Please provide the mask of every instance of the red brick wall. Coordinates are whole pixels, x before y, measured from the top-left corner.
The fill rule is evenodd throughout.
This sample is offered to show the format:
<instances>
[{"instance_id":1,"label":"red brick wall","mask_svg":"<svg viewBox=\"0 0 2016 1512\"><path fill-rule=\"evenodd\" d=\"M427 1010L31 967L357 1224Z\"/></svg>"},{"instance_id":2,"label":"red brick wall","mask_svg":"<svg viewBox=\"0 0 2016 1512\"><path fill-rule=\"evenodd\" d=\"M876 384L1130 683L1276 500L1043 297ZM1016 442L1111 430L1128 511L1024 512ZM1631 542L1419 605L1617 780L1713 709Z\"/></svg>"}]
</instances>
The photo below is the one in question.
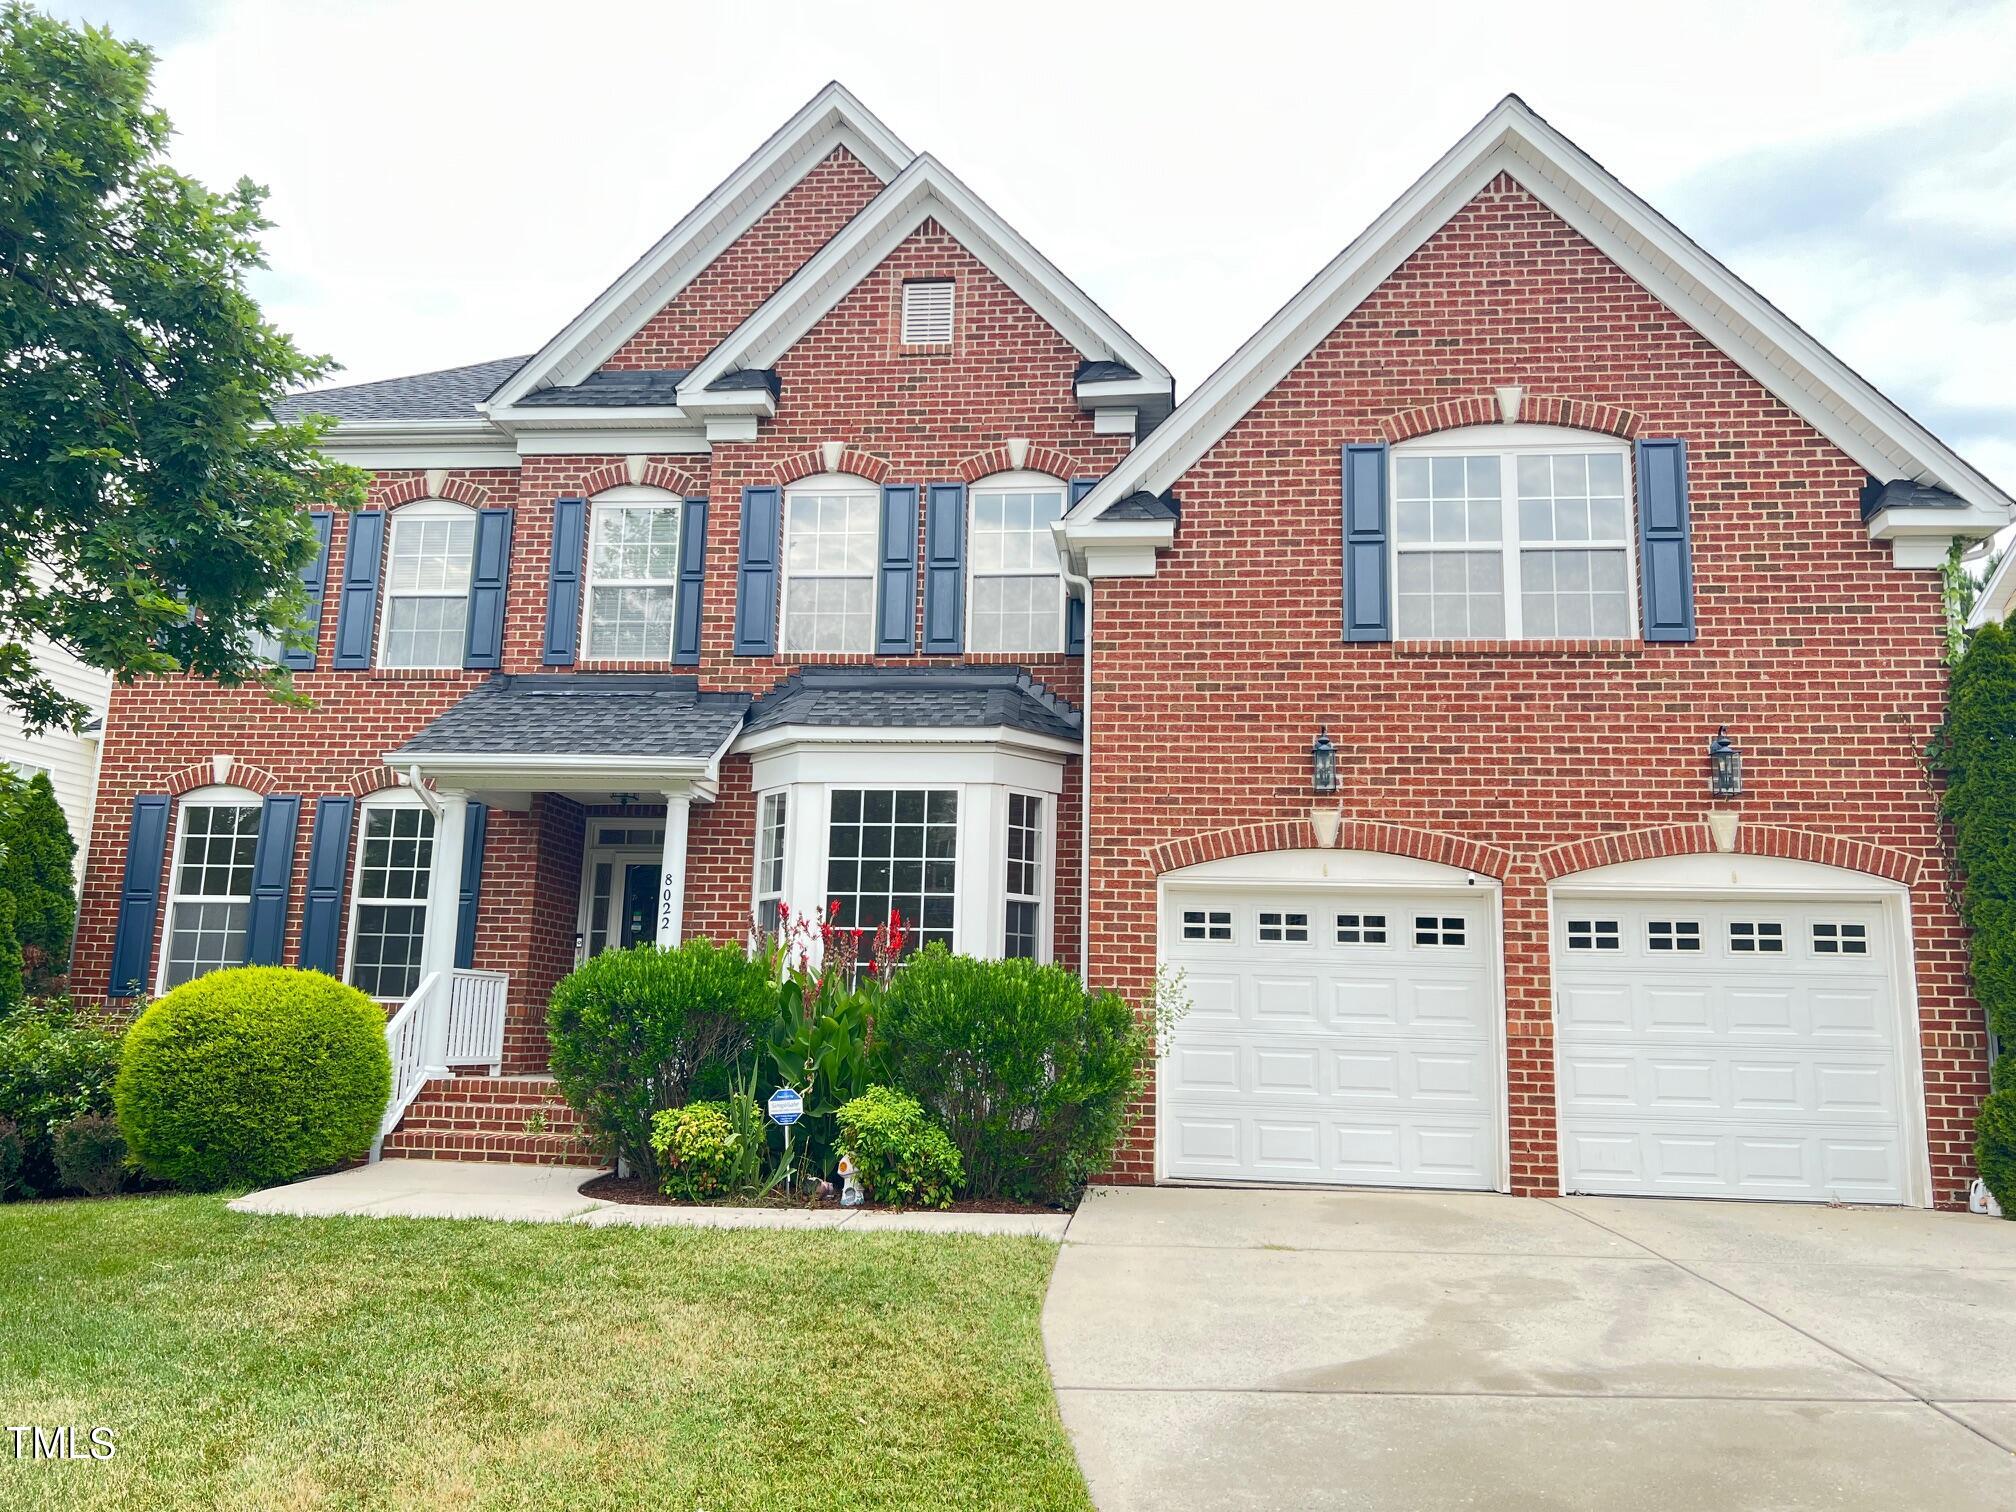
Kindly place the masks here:
<instances>
[{"instance_id":1,"label":"red brick wall","mask_svg":"<svg viewBox=\"0 0 2016 1512\"><path fill-rule=\"evenodd\" d=\"M622 345L604 365L604 370L691 369L873 198L884 187L876 175L844 148L835 148L672 300Z\"/></svg>"},{"instance_id":2,"label":"red brick wall","mask_svg":"<svg viewBox=\"0 0 2016 1512\"><path fill-rule=\"evenodd\" d=\"M1027 438L1030 464L1066 477L1104 473L1126 450L1124 438L1095 436L1071 389L1079 354L935 224L926 224L778 363L784 386L776 418L756 441L705 454L651 458L648 481L711 501L703 595L702 687L763 692L801 661L860 661L837 657L750 659L731 656L740 488L804 476L822 443L837 439L853 449L849 466L902 482L968 481L1008 466L1001 441ZM109 966L132 797L167 790L170 774L221 753L270 772L275 790L317 797L389 781L381 759L479 682L484 672L329 671L348 521L337 519L316 671L296 676L313 709L285 710L255 690L227 690L189 679L153 679L115 691L105 736L99 810L80 918L76 976L86 991L103 986ZM512 973L505 1070L543 1066L544 996L572 961L585 816L576 803L542 796L528 813L491 813L475 965ZM470 504L516 505L502 670L540 674L554 500L628 482L622 457L526 457L521 470L453 471L441 492ZM864 188L867 170L840 154L814 174L756 229L764 246L731 254L746 282L716 289L703 319L697 281L643 336L733 323L811 250L779 227L821 225ZM740 940L749 927L754 815L746 761L725 762L718 801L692 810L686 930ZM896 343L902 278L925 274L958 280L958 336L950 349L907 352ZM1055 948L1058 960L1077 961L1076 764L1059 810ZM397 508L427 494L423 473L384 472L374 481L372 505ZM1075 704L1082 686L1076 658L989 658L1024 662ZM287 936L288 959L297 947L313 802L302 815ZM643 365L684 365L670 346L635 357ZM578 670L670 672L665 664L597 664ZM945 657L900 659L942 666Z\"/></svg>"},{"instance_id":3,"label":"red brick wall","mask_svg":"<svg viewBox=\"0 0 2016 1512\"><path fill-rule=\"evenodd\" d=\"M1675 826L1705 849L1705 741L1724 722L1746 755L1745 843L1766 843L1760 827L1873 843L1921 862L1912 907L1936 1200L1955 1206L1971 1173L1969 1120L1985 1088L1985 1032L1967 991L1962 936L1950 901L1933 785L1918 762L1942 705L1941 602L1937 573L1900 571L1859 522L1860 469L1516 185L1501 177L1442 229L1176 484L1183 521L1154 578L1099 582L1094 623L1093 978L1143 993L1154 965L1155 847L1208 831L1260 824L1267 845L1306 844L1308 745L1322 722L1336 735L1345 819L1455 837L1503 852L1513 1179L1521 1193L1558 1190L1543 852L1568 841ZM1421 418L1388 428L1404 411L1482 396L1503 384L1632 412L1640 434L1688 440L1699 638L1693 645L1340 645L1340 445L1425 429ZM1152 1123L1144 1120L1118 1174L1139 1181L1152 1175ZM1360 843L1396 846L1392 831Z\"/></svg>"}]
</instances>

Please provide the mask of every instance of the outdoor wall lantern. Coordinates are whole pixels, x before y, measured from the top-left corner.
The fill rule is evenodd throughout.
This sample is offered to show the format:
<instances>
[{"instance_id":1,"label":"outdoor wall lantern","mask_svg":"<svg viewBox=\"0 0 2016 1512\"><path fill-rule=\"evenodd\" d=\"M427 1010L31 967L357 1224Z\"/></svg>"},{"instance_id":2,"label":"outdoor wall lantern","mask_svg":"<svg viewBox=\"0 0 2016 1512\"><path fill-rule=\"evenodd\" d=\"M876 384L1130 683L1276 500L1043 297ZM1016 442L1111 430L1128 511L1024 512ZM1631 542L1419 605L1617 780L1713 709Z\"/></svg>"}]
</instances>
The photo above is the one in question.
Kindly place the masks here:
<instances>
[{"instance_id":1,"label":"outdoor wall lantern","mask_svg":"<svg viewBox=\"0 0 2016 1512\"><path fill-rule=\"evenodd\" d=\"M1721 726L1708 744L1710 792L1713 797L1733 797L1742 794L1742 762L1740 752L1728 737L1726 726Z\"/></svg>"},{"instance_id":2,"label":"outdoor wall lantern","mask_svg":"<svg viewBox=\"0 0 2016 1512\"><path fill-rule=\"evenodd\" d=\"M1327 732L1327 726L1322 726L1310 749L1313 791L1320 794L1334 793L1337 789L1335 748Z\"/></svg>"}]
</instances>

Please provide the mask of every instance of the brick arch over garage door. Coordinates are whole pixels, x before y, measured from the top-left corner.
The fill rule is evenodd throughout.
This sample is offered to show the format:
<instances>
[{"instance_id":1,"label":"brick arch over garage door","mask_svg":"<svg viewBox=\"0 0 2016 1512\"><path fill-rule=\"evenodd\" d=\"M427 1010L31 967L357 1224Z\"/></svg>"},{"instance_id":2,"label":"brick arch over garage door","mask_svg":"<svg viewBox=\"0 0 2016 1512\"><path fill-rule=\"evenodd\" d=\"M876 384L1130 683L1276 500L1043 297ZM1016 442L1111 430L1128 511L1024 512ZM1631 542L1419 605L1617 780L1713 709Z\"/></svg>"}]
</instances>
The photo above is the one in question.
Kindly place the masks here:
<instances>
[{"instance_id":1,"label":"brick arch over garage door","mask_svg":"<svg viewBox=\"0 0 2016 1512\"><path fill-rule=\"evenodd\" d=\"M1356 821L1343 822L1335 847L1321 847L1306 819L1249 824L1200 833L1148 847L1146 855L1152 870L1158 875L1207 862L1256 853L1283 850L1334 849L1394 855L1438 863L1502 880L1508 876L1516 860L1511 852L1466 837L1390 824Z\"/></svg>"},{"instance_id":2,"label":"brick arch over garage door","mask_svg":"<svg viewBox=\"0 0 2016 1512\"><path fill-rule=\"evenodd\" d=\"M1760 825L1738 825L1733 853L1805 861L1870 875L1911 887L1918 883L1924 866L1920 857L1904 850L1812 831ZM1532 858L1543 879L1550 883L1569 875L1621 862L1718 851L1707 824L1670 826L1611 834L1571 842L1540 852Z\"/></svg>"}]
</instances>

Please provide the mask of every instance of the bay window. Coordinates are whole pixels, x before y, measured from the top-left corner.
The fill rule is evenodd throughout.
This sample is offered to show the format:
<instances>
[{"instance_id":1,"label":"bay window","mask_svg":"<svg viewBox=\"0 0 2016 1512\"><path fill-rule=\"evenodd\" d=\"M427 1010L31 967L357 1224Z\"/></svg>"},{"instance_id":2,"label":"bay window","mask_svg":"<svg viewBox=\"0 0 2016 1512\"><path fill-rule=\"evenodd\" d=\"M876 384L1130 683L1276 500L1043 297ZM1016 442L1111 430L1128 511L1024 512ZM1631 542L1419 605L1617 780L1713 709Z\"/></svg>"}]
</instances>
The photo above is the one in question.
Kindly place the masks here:
<instances>
[{"instance_id":1,"label":"bay window","mask_svg":"<svg viewBox=\"0 0 2016 1512\"><path fill-rule=\"evenodd\" d=\"M757 867L754 888L755 926L759 936L766 939L775 935L781 926L785 871L785 849L788 797L786 790L763 795L758 808Z\"/></svg>"},{"instance_id":2,"label":"bay window","mask_svg":"<svg viewBox=\"0 0 2016 1512\"><path fill-rule=\"evenodd\" d=\"M959 792L955 789L834 788L830 796L826 896L840 905L832 920L838 927L872 929L900 912L913 950L934 941L953 947L958 874Z\"/></svg>"},{"instance_id":3,"label":"bay window","mask_svg":"<svg viewBox=\"0 0 2016 1512\"><path fill-rule=\"evenodd\" d=\"M1619 638L1633 634L1634 591L1628 468L1624 443L1576 432L1530 427L1480 427L1395 450L1391 501L1397 638L1405 639Z\"/></svg>"},{"instance_id":4,"label":"bay window","mask_svg":"<svg viewBox=\"0 0 2016 1512\"><path fill-rule=\"evenodd\" d=\"M1032 794L1012 793L1008 796L1006 844L1005 910L1003 956L1037 960L1043 959L1042 905L1043 901L1043 798Z\"/></svg>"}]
</instances>

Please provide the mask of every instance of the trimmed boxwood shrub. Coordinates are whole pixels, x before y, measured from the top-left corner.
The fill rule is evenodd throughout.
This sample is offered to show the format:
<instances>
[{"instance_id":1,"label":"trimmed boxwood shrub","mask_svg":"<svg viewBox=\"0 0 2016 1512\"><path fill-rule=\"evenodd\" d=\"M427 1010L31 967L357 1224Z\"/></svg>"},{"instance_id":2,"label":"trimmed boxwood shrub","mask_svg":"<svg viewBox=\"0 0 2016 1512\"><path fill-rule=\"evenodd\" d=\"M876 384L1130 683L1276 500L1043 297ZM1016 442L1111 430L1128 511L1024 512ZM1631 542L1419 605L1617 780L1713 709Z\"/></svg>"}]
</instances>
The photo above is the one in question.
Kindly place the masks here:
<instances>
[{"instance_id":1,"label":"trimmed boxwood shrub","mask_svg":"<svg viewBox=\"0 0 2016 1512\"><path fill-rule=\"evenodd\" d=\"M951 954L934 943L895 972L875 1016L875 1038L888 1081L915 1097L948 1134L961 1159L968 1192L978 1196L1063 1201L1108 1164L1130 1122L1130 1106L1144 1085L1153 1054L1153 1033L1118 994L1089 991L1070 970L1017 959L986 961Z\"/></svg>"},{"instance_id":2,"label":"trimmed boxwood shrub","mask_svg":"<svg viewBox=\"0 0 2016 1512\"><path fill-rule=\"evenodd\" d=\"M752 958L742 948L697 938L667 950L651 944L605 952L590 959L556 985L548 1004L549 1063L560 1092L580 1115L589 1134L628 1163L635 1174L655 1186L661 1175L651 1141L655 1114L685 1104L700 1083L723 1084L723 1070L752 1050L754 1031L770 1022L778 1008L778 988L763 958Z\"/></svg>"},{"instance_id":3,"label":"trimmed boxwood shrub","mask_svg":"<svg viewBox=\"0 0 2016 1512\"><path fill-rule=\"evenodd\" d=\"M177 988L147 1008L127 1033L115 1088L118 1119L136 1163L152 1176L197 1190L285 1181L368 1153L390 1096L391 1072L383 1009L364 993L320 973L275 966L217 970Z\"/></svg>"},{"instance_id":4,"label":"trimmed boxwood shrub","mask_svg":"<svg viewBox=\"0 0 2016 1512\"><path fill-rule=\"evenodd\" d=\"M1963 878L1961 914L1968 930L1973 989L2002 1051L1992 1070L1991 1092L1976 1122L1976 1167L2007 1218L2016 1218L2016 639L2004 625L1989 625L1976 632L1952 673L1947 720L1937 749L1950 776L1944 804L1954 829L1956 858Z\"/></svg>"},{"instance_id":5,"label":"trimmed boxwood shrub","mask_svg":"<svg viewBox=\"0 0 2016 1512\"><path fill-rule=\"evenodd\" d=\"M857 1174L870 1198L878 1202L948 1208L963 1177L959 1155L944 1130L932 1123L916 1099L885 1086L874 1086L836 1110L841 1149L852 1159Z\"/></svg>"},{"instance_id":6,"label":"trimmed boxwood shrub","mask_svg":"<svg viewBox=\"0 0 2016 1512\"><path fill-rule=\"evenodd\" d=\"M86 1013L74 1012L66 1000L30 1001L0 1016L0 1120L13 1125L21 1156L14 1185L23 1196L46 1194L58 1189L59 1179L54 1156L53 1133L60 1126L82 1116L111 1113L120 1038Z\"/></svg>"},{"instance_id":7,"label":"trimmed boxwood shrub","mask_svg":"<svg viewBox=\"0 0 2016 1512\"><path fill-rule=\"evenodd\" d=\"M737 1161L737 1138L726 1107L718 1102L697 1102L659 1112L653 1120L652 1148L662 1171L661 1191L691 1201L702 1201L722 1195L728 1189L729 1179Z\"/></svg>"}]
</instances>

